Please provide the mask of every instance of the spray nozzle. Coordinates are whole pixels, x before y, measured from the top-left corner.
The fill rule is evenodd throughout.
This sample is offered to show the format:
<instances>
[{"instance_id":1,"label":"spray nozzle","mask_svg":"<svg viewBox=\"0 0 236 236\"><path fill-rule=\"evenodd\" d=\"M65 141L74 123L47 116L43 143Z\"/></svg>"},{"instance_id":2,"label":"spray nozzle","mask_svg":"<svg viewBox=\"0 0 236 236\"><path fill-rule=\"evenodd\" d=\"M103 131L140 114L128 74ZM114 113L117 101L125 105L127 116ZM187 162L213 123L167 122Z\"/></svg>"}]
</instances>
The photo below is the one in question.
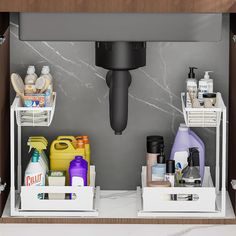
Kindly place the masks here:
<instances>
[{"instance_id":1,"label":"spray nozzle","mask_svg":"<svg viewBox=\"0 0 236 236\"><path fill-rule=\"evenodd\" d=\"M43 137L31 137L28 139L28 143L27 143L30 148L29 149L29 153L33 147L34 148L39 152L40 155L44 149L45 151L47 147L47 143L48 144L46 139Z\"/></svg>"},{"instance_id":2,"label":"spray nozzle","mask_svg":"<svg viewBox=\"0 0 236 236\"><path fill-rule=\"evenodd\" d=\"M204 79L209 79L210 78L209 73L213 73L213 71L205 71Z\"/></svg>"},{"instance_id":3,"label":"spray nozzle","mask_svg":"<svg viewBox=\"0 0 236 236\"><path fill-rule=\"evenodd\" d=\"M188 76L188 78L195 78L195 75L194 70L199 68L193 67L189 67L189 71L190 69Z\"/></svg>"}]
</instances>

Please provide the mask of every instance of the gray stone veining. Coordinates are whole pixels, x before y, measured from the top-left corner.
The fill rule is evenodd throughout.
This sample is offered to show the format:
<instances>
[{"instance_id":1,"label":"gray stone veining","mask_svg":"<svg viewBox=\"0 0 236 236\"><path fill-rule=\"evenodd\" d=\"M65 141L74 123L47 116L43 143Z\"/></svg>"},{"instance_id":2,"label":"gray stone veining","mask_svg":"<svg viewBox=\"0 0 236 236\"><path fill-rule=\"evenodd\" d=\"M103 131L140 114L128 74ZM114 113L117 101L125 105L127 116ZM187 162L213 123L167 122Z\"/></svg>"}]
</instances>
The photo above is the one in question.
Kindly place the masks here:
<instances>
[{"instance_id":1,"label":"gray stone veining","mask_svg":"<svg viewBox=\"0 0 236 236\"><path fill-rule=\"evenodd\" d=\"M11 15L11 72L17 72L24 78L28 64L35 64L38 75L43 65L50 65L58 97L54 120L49 128L23 128L23 161L25 166L29 159L27 152L26 139L31 135L43 135L51 140L58 135L71 135L86 134L90 136L92 147L92 163L96 165L96 183L103 189L135 189L140 182L141 165L145 164L145 139L147 135L154 134L164 135L166 147L166 153L168 157L179 123L184 122L181 107L180 93L185 90L185 82L188 72L188 67L193 65L199 68L197 72L197 78L201 79L204 70L213 70L215 91L221 91L226 104L228 99L228 66L229 54L228 50L229 44L229 21L228 16L223 16L223 33L221 42L200 42L196 43L182 42L157 42L147 43L147 66L131 72L133 79L129 92L129 116L127 128L122 136L115 136L110 126L109 115L108 89L105 80L106 70L95 66L95 51L93 42L41 42L19 41L18 36L18 26L15 14ZM214 172L215 155L214 134L214 129L194 129L204 141L207 147L206 158L206 163L211 166Z\"/></svg>"}]
</instances>

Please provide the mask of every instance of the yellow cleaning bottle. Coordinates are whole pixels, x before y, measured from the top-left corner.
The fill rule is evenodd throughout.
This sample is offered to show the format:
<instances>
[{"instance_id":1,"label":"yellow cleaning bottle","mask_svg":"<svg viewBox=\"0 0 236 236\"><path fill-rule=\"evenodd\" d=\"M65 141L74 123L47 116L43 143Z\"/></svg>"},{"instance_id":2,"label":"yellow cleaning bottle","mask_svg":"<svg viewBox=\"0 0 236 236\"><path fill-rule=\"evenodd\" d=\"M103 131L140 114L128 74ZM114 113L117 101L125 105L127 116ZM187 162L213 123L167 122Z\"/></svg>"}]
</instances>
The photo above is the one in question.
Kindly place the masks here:
<instances>
[{"instance_id":1,"label":"yellow cleaning bottle","mask_svg":"<svg viewBox=\"0 0 236 236\"><path fill-rule=\"evenodd\" d=\"M77 148L77 141L75 137L70 135L66 136L64 135L65 136L60 135L62 136L59 136L58 135L57 140L67 140L71 142L75 149ZM59 149L62 148L60 149L64 149L64 147L61 143L61 147L58 143L57 148Z\"/></svg>"}]
</instances>

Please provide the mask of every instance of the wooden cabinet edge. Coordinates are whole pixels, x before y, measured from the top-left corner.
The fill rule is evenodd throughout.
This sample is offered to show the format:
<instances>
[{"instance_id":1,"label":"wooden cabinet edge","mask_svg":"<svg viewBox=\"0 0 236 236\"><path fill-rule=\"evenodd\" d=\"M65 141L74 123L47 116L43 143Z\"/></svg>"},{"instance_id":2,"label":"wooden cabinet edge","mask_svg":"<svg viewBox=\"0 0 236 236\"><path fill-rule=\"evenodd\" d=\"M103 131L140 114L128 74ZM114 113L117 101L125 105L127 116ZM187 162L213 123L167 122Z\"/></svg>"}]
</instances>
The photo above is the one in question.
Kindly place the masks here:
<instances>
[{"instance_id":1,"label":"wooden cabinet edge","mask_svg":"<svg viewBox=\"0 0 236 236\"><path fill-rule=\"evenodd\" d=\"M153 13L157 12L168 13L187 13L191 12L198 13L223 13L236 12L236 0L197 0L199 1L191 0L178 0L174 1L170 0L129 0L131 1L123 0L102 0L102 4L100 0L60 0L60 4L55 4L54 0L41 1L35 0L0 0L0 11L3 12L104 12L126 12L128 13L133 12L137 12Z\"/></svg>"},{"instance_id":2,"label":"wooden cabinet edge","mask_svg":"<svg viewBox=\"0 0 236 236\"><path fill-rule=\"evenodd\" d=\"M161 219L139 218L30 218L24 217L26 218L22 218L6 217L8 218L4 218L0 219L0 223L11 224L21 224L25 223L44 224L236 224L236 219Z\"/></svg>"}]
</instances>

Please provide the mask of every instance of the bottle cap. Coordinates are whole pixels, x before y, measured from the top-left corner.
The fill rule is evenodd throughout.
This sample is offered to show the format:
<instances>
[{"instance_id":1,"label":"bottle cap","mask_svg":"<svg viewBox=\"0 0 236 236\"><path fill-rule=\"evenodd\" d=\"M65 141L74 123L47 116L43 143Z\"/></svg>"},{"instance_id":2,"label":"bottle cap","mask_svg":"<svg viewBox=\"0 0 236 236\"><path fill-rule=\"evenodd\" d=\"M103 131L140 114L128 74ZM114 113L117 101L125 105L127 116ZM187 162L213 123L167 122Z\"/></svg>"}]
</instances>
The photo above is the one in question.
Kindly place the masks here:
<instances>
[{"instance_id":1,"label":"bottle cap","mask_svg":"<svg viewBox=\"0 0 236 236\"><path fill-rule=\"evenodd\" d=\"M189 67L190 70L188 74L188 78L195 78L195 75L194 70L198 68L195 67Z\"/></svg>"},{"instance_id":2,"label":"bottle cap","mask_svg":"<svg viewBox=\"0 0 236 236\"><path fill-rule=\"evenodd\" d=\"M162 136L147 136L147 153L155 153L153 154L159 153L161 152L161 148L164 148L164 140Z\"/></svg>"},{"instance_id":3,"label":"bottle cap","mask_svg":"<svg viewBox=\"0 0 236 236\"><path fill-rule=\"evenodd\" d=\"M167 160L166 163L166 173L169 173L174 174L175 172L175 160Z\"/></svg>"},{"instance_id":4,"label":"bottle cap","mask_svg":"<svg viewBox=\"0 0 236 236\"><path fill-rule=\"evenodd\" d=\"M41 74L45 75L50 73L50 69L49 66L43 66L41 72Z\"/></svg>"},{"instance_id":5,"label":"bottle cap","mask_svg":"<svg viewBox=\"0 0 236 236\"><path fill-rule=\"evenodd\" d=\"M33 155L32 154L32 158L31 162L35 162L33 163L38 162L39 158L39 153L35 148Z\"/></svg>"},{"instance_id":6,"label":"bottle cap","mask_svg":"<svg viewBox=\"0 0 236 236\"><path fill-rule=\"evenodd\" d=\"M216 98L216 93L204 93L203 96L203 98Z\"/></svg>"},{"instance_id":7,"label":"bottle cap","mask_svg":"<svg viewBox=\"0 0 236 236\"><path fill-rule=\"evenodd\" d=\"M161 164L165 164L165 156L163 155L158 155L157 158L157 163Z\"/></svg>"},{"instance_id":8,"label":"bottle cap","mask_svg":"<svg viewBox=\"0 0 236 236\"><path fill-rule=\"evenodd\" d=\"M88 136L82 136L83 140L85 144L88 144L89 142Z\"/></svg>"},{"instance_id":9,"label":"bottle cap","mask_svg":"<svg viewBox=\"0 0 236 236\"><path fill-rule=\"evenodd\" d=\"M75 156L75 159L78 161L82 160L84 158L81 156Z\"/></svg>"},{"instance_id":10,"label":"bottle cap","mask_svg":"<svg viewBox=\"0 0 236 236\"><path fill-rule=\"evenodd\" d=\"M31 75L35 73L35 66L32 66L32 65L28 67L27 72L28 75Z\"/></svg>"},{"instance_id":11,"label":"bottle cap","mask_svg":"<svg viewBox=\"0 0 236 236\"><path fill-rule=\"evenodd\" d=\"M84 148L84 141L79 139L78 142L78 148Z\"/></svg>"},{"instance_id":12,"label":"bottle cap","mask_svg":"<svg viewBox=\"0 0 236 236\"><path fill-rule=\"evenodd\" d=\"M163 136L155 135L150 135L152 136L147 136L147 141L154 141L152 140L157 141L163 140L162 141L164 140Z\"/></svg>"},{"instance_id":13,"label":"bottle cap","mask_svg":"<svg viewBox=\"0 0 236 236\"><path fill-rule=\"evenodd\" d=\"M179 130L182 131L188 131L189 129L186 124L182 123L181 123L179 127Z\"/></svg>"},{"instance_id":14,"label":"bottle cap","mask_svg":"<svg viewBox=\"0 0 236 236\"><path fill-rule=\"evenodd\" d=\"M210 79L209 73L213 73L213 71L205 71L204 79Z\"/></svg>"}]
</instances>

